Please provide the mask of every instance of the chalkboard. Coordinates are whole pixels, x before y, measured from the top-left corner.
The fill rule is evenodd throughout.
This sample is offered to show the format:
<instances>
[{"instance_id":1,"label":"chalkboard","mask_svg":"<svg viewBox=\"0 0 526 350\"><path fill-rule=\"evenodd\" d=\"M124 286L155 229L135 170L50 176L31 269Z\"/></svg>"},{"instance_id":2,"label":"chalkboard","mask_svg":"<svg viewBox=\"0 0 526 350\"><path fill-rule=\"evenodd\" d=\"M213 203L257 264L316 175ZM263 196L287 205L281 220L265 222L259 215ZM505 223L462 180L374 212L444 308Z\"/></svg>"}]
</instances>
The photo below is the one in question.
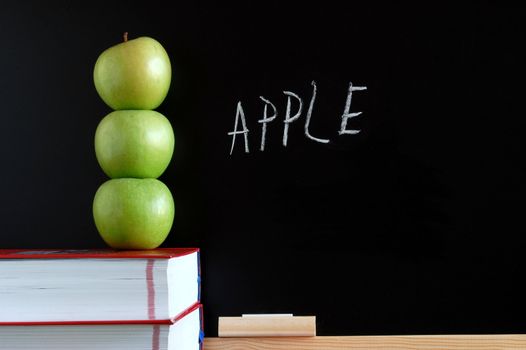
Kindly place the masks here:
<instances>
[{"instance_id":1,"label":"chalkboard","mask_svg":"<svg viewBox=\"0 0 526 350\"><path fill-rule=\"evenodd\" d=\"M171 121L176 135L175 155L161 179L172 190L176 204L175 225L164 246L197 246L202 249L203 297L206 335L217 335L217 316L235 316L244 313L288 313L317 316L319 335L390 334L516 333L524 331L526 196L524 78L525 13L521 8L496 2L319 2L315 3L274 1L230 3L178 2L129 4L125 2L4 2L0 12L1 190L2 196L0 242L2 248L103 248L90 211L95 190L107 179L97 163L92 142L97 124L110 110L96 94L92 79L94 61L103 50L119 42L125 30L131 38L149 35L163 44L171 58L174 71L170 93L158 110ZM261 151L263 127L266 141Z\"/></svg>"}]
</instances>

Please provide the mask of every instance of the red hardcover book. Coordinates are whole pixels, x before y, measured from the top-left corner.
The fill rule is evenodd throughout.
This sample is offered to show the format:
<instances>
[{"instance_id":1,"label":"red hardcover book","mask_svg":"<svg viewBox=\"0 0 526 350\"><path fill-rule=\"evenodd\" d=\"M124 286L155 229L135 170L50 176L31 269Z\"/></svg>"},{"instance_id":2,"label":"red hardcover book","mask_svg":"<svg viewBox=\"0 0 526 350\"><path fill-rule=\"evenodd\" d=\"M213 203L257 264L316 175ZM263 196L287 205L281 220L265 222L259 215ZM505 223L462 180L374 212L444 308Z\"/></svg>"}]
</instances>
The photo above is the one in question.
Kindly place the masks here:
<instances>
[{"instance_id":1,"label":"red hardcover book","mask_svg":"<svg viewBox=\"0 0 526 350\"><path fill-rule=\"evenodd\" d=\"M165 259L183 256L191 253L199 252L199 248L159 248L150 250L123 250L101 249L96 250L92 249L43 249L39 250L33 249L0 249L0 259L68 259L91 258L150 258Z\"/></svg>"},{"instance_id":2,"label":"red hardcover book","mask_svg":"<svg viewBox=\"0 0 526 350\"><path fill-rule=\"evenodd\" d=\"M142 320L108 321L26 322L20 322L0 323L0 349L8 349L41 350L45 349L110 350L124 349L129 350L197 350L202 349L203 339L203 320L202 305L196 303L171 320Z\"/></svg>"},{"instance_id":3,"label":"red hardcover book","mask_svg":"<svg viewBox=\"0 0 526 350\"><path fill-rule=\"evenodd\" d=\"M161 249L138 251L92 250L0 250L0 323L55 322L133 322L137 320L160 321L174 319L190 307L200 301L200 262L198 248L166 248Z\"/></svg>"}]
</instances>

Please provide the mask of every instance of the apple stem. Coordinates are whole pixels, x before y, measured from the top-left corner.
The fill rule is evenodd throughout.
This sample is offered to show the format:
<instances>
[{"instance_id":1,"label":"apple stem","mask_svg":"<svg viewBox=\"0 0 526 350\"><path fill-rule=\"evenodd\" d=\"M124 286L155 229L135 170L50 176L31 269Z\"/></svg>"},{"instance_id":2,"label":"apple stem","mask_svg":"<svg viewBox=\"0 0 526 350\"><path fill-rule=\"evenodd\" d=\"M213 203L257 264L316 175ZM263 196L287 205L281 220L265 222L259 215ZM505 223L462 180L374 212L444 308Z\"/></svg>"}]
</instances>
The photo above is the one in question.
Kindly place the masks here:
<instances>
[{"instance_id":1,"label":"apple stem","mask_svg":"<svg viewBox=\"0 0 526 350\"><path fill-rule=\"evenodd\" d=\"M128 32L124 32L123 37L124 42L127 42L128 40Z\"/></svg>"}]
</instances>

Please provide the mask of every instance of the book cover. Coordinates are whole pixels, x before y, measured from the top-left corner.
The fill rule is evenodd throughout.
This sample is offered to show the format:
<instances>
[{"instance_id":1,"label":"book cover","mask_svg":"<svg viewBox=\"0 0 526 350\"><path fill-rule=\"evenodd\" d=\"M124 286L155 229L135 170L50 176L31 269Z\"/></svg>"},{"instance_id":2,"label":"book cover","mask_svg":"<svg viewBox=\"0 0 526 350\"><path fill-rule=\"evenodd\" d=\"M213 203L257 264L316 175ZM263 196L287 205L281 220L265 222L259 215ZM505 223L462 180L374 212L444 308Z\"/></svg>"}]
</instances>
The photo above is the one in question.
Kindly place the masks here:
<instances>
[{"instance_id":1,"label":"book cover","mask_svg":"<svg viewBox=\"0 0 526 350\"><path fill-rule=\"evenodd\" d=\"M155 350L195 350L202 349L204 340L203 313L202 304L196 303L180 314L175 319L157 320L131 320L93 321L47 322L8 322L0 323L0 349L11 349L15 348L32 349L51 349L64 348L112 350L116 348L134 350L150 349Z\"/></svg>"},{"instance_id":2,"label":"book cover","mask_svg":"<svg viewBox=\"0 0 526 350\"><path fill-rule=\"evenodd\" d=\"M195 252L199 252L199 248L158 248L150 250L130 250L94 249L44 249L40 250L32 249L0 249L0 259L64 259L87 258L110 258L165 259L187 255Z\"/></svg>"}]
</instances>

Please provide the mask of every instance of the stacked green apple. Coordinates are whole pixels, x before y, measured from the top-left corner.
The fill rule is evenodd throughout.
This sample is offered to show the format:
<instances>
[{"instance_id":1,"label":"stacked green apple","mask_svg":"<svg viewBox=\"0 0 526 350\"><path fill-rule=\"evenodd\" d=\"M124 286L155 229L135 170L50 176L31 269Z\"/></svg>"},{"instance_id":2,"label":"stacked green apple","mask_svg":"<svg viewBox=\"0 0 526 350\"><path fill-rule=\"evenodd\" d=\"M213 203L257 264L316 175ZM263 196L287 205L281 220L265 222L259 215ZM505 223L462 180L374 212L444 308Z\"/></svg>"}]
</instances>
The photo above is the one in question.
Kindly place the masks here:
<instances>
[{"instance_id":1,"label":"stacked green apple","mask_svg":"<svg viewBox=\"0 0 526 350\"><path fill-rule=\"evenodd\" d=\"M114 110L102 119L97 128L95 135L95 150L97 159L102 169L111 179L102 184L96 193L93 203L93 214L96 227L101 236L108 245L117 249L152 249L161 245L170 232L174 217L174 202L170 191L166 185L157 179L166 169L173 155L174 143L174 134L169 119L154 110L163 102L168 92L171 80L171 67L169 57L161 44L152 38L142 37L128 41L126 32L123 42L107 49L98 57L94 69L94 81L97 92L104 102Z\"/></svg>"}]
</instances>

